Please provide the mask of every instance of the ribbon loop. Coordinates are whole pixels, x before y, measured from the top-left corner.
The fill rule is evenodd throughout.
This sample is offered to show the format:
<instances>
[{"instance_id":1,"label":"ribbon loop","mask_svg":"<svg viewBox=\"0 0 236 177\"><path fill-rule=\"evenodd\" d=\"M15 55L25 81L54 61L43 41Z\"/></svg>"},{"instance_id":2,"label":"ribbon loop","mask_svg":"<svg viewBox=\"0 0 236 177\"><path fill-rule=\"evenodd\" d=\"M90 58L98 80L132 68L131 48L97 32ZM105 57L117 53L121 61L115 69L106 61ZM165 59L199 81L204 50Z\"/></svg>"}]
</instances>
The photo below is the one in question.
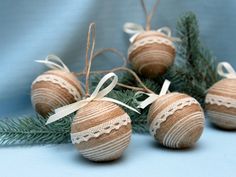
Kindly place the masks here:
<instances>
[{"instance_id":1,"label":"ribbon loop","mask_svg":"<svg viewBox=\"0 0 236 177\"><path fill-rule=\"evenodd\" d=\"M227 62L220 62L217 67L217 71L220 76L227 78L235 79L236 77L236 73L232 66Z\"/></svg>"},{"instance_id":2,"label":"ribbon loop","mask_svg":"<svg viewBox=\"0 0 236 177\"><path fill-rule=\"evenodd\" d=\"M73 103L69 105L64 106L55 110L55 114L51 115L47 121L46 124L48 124L56 121L76 111L85 106L90 102L94 100L100 100L113 102L120 105L125 107L129 109L138 113L139 113L137 110L117 100L111 98L105 97L109 92L113 90L113 89L116 85L118 81L118 76L114 73L109 73L103 77L98 84L91 96L83 100ZM106 87L100 91L99 91L106 81L108 81L108 80L113 77L114 77L111 83Z\"/></svg>"},{"instance_id":3,"label":"ribbon loop","mask_svg":"<svg viewBox=\"0 0 236 177\"><path fill-rule=\"evenodd\" d=\"M114 87L115 87L118 82L118 76L116 74L112 73L108 73L108 74L104 76L98 84L94 91L90 97L90 98L94 98L96 97L97 99L102 98L106 95L111 91L112 91ZM112 77L114 77L114 78L110 84L105 88L99 92L99 91L106 81Z\"/></svg>"},{"instance_id":4,"label":"ribbon loop","mask_svg":"<svg viewBox=\"0 0 236 177\"><path fill-rule=\"evenodd\" d=\"M166 35L169 37L171 37L172 33L170 28L168 27L161 27L163 28L159 28L157 31Z\"/></svg>"},{"instance_id":5,"label":"ribbon loop","mask_svg":"<svg viewBox=\"0 0 236 177\"><path fill-rule=\"evenodd\" d=\"M124 24L123 28L124 32L128 33L126 34L131 34L132 35L138 33L145 31L144 30L143 26L141 26L141 25L129 22L128 22Z\"/></svg>"},{"instance_id":6,"label":"ribbon loop","mask_svg":"<svg viewBox=\"0 0 236 177\"><path fill-rule=\"evenodd\" d=\"M140 101L137 101L139 105L136 107L139 108L143 109L155 101L161 96L165 95L168 91L170 83L170 81L169 80L165 80L165 81L159 94L160 95L156 94L151 94L142 92L138 92L134 95L137 96L139 94L144 94L148 96L148 99L147 97L144 101L138 102Z\"/></svg>"},{"instance_id":7,"label":"ribbon loop","mask_svg":"<svg viewBox=\"0 0 236 177\"><path fill-rule=\"evenodd\" d=\"M142 25L141 27L141 25L129 22L125 23L123 27L123 31L127 33L128 34L132 35L129 40L131 43L135 40L135 39L140 33L145 31L143 27Z\"/></svg>"},{"instance_id":8,"label":"ribbon loop","mask_svg":"<svg viewBox=\"0 0 236 177\"><path fill-rule=\"evenodd\" d=\"M132 35L129 40L132 44L133 42L139 34L145 31L143 27L141 25L133 23L127 22L129 23L125 23L123 27L123 31L127 33L128 34ZM168 27L163 27L156 30L156 31L161 33L168 37L169 40L178 42L182 41L179 38L171 37L172 33L170 28Z\"/></svg>"},{"instance_id":9,"label":"ribbon loop","mask_svg":"<svg viewBox=\"0 0 236 177\"><path fill-rule=\"evenodd\" d=\"M67 72L71 72L70 71L68 68L58 56L51 54L52 55L48 55L45 59L46 60L35 60L36 62L45 64L48 68L55 69L63 70Z\"/></svg>"},{"instance_id":10,"label":"ribbon loop","mask_svg":"<svg viewBox=\"0 0 236 177\"><path fill-rule=\"evenodd\" d=\"M176 42L181 42L181 39L176 37L172 37L172 33L170 28L168 27L162 27L163 28L159 28L157 31L167 36L169 40Z\"/></svg>"}]
</instances>

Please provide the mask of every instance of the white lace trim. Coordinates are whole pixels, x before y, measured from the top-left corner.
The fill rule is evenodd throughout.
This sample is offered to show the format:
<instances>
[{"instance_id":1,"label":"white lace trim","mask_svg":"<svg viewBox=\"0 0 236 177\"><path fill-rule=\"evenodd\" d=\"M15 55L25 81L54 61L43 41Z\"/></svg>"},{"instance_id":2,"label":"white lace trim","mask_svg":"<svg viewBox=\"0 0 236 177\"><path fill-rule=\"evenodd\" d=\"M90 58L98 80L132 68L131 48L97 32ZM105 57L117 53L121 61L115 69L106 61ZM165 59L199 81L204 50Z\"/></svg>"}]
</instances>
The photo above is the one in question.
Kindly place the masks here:
<instances>
[{"instance_id":1,"label":"white lace trim","mask_svg":"<svg viewBox=\"0 0 236 177\"><path fill-rule=\"evenodd\" d=\"M236 99L234 99L227 97L220 96L211 94L207 94L206 99L206 101L204 102L211 104L215 104L219 106L221 106L221 105L226 107L229 108L236 108Z\"/></svg>"},{"instance_id":2,"label":"white lace trim","mask_svg":"<svg viewBox=\"0 0 236 177\"><path fill-rule=\"evenodd\" d=\"M199 104L198 101L191 97L187 97L189 98L184 98L179 100L168 106L158 114L157 115L152 122L150 126L150 134L154 136L156 132L160 127L161 123L166 121L168 117L172 115L178 110L182 109L186 106L188 106L194 104Z\"/></svg>"},{"instance_id":3,"label":"white lace trim","mask_svg":"<svg viewBox=\"0 0 236 177\"><path fill-rule=\"evenodd\" d=\"M134 44L131 44L128 50L128 55L131 55L129 54L138 48L147 44L151 44L155 43L160 44L164 44L169 46L173 48L174 50L175 48L175 46L174 46L172 41L168 39L164 38L160 36L160 37L155 36L155 38L151 37L147 37L143 39L139 40L138 41L133 43Z\"/></svg>"},{"instance_id":4,"label":"white lace trim","mask_svg":"<svg viewBox=\"0 0 236 177\"><path fill-rule=\"evenodd\" d=\"M98 137L102 135L103 134L107 134L111 132L113 130L117 130L122 126L126 125L129 123L131 123L131 120L127 114L126 113L122 115L104 123L80 132L76 133L71 133L71 139L73 144L78 144L84 141L88 141L89 139Z\"/></svg>"},{"instance_id":5,"label":"white lace trim","mask_svg":"<svg viewBox=\"0 0 236 177\"><path fill-rule=\"evenodd\" d=\"M48 81L59 85L63 88L67 90L72 96L73 94L74 99L76 100L80 100L81 98L81 96L77 89L72 85L68 82L62 78L55 75L53 75L43 74L36 78L32 84L32 85L38 82L43 81Z\"/></svg>"}]
</instances>

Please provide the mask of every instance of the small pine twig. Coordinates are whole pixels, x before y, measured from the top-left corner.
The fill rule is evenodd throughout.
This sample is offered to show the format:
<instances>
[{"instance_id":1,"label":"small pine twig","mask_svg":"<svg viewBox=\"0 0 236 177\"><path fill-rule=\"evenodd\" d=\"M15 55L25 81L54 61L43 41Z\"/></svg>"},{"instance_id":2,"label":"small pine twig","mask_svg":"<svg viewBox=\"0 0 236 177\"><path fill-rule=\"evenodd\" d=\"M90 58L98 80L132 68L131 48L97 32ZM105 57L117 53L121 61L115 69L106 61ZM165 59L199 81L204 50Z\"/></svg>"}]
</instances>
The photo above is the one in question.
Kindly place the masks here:
<instances>
[{"instance_id":1,"label":"small pine twig","mask_svg":"<svg viewBox=\"0 0 236 177\"><path fill-rule=\"evenodd\" d=\"M204 108L204 102L206 91L212 85L219 80L219 78L216 69L216 62L215 58L208 49L204 47L200 41L199 33L199 29L197 19L195 14L191 12L188 12L178 20L177 25L177 32L180 38L181 38L181 42L178 47L178 56L183 62L183 64L175 67L176 76L175 78L175 82L172 82L173 86L175 84L175 89L188 94L196 98L201 104Z\"/></svg>"},{"instance_id":2,"label":"small pine twig","mask_svg":"<svg viewBox=\"0 0 236 177\"><path fill-rule=\"evenodd\" d=\"M55 144L66 143L70 142L70 127L72 119L72 117L68 117L62 120L56 122L49 125L45 125L46 121L46 119L38 116L38 117L29 116L29 117L26 116L21 118L6 119L0 120L0 144L3 145L13 145L11 144L20 145L45 144Z\"/></svg>"}]
</instances>

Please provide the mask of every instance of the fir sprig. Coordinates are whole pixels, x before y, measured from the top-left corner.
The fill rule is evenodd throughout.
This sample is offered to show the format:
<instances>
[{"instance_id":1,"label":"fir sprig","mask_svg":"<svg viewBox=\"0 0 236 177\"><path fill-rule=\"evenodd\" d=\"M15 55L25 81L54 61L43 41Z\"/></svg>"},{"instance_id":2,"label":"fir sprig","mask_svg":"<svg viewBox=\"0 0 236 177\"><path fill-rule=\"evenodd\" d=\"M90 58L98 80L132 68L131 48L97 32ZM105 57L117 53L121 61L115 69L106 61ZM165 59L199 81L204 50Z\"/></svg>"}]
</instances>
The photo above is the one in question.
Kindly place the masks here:
<instances>
[{"instance_id":1,"label":"fir sprig","mask_svg":"<svg viewBox=\"0 0 236 177\"><path fill-rule=\"evenodd\" d=\"M192 12L188 12L182 17L181 17L177 23L177 31L178 35L181 39L181 43L178 46L178 56L183 61L182 65L177 65L175 69L176 75L182 79L182 84L186 85L181 88L177 88L177 89L194 97L200 102L203 107L204 105L204 101L206 92L209 87L219 80L219 77L216 70L216 59L211 53L200 41L198 24L196 16ZM179 85L175 82L173 82L172 85Z\"/></svg>"},{"instance_id":2,"label":"fir sprig","mask_svg":"<svg viewBox=\"0 0 236 177\"><path fill-rule=\"evenodd\" d=\"M64 119L53 123L48 125L45 125L46 121L46 119L42 117L38 116L26 116L21 118L9 119L11 118L0 120L0 144L4 145L21 144L27 145L38 144L53 144L66 143L70 142L70 128L71 124L72 116L67 117Z\"/></svg>"}]
</instances>

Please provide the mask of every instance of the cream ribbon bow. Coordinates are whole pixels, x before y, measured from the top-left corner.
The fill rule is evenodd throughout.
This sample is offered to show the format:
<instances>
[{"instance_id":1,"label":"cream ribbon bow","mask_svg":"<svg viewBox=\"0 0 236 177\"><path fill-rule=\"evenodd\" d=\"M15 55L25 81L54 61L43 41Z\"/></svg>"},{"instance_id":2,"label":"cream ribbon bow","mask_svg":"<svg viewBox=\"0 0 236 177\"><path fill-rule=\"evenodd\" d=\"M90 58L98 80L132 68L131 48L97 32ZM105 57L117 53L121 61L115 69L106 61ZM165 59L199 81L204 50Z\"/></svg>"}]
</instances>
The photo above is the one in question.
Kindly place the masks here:
<instances>
[{"instance_id":1,"label":"cream ribbon bow","mask_svg":"<svg viewBox=\"0 0 236 177\"><path fill-rule=\"evenodd\" d=\"M223 77L232 79L236 79L236 73L232 66L227 62L220 62L217 67L217 71L219 75Z\"/></svg>"},{"instance_id":2,"label":"cream ribbon bow","mask_svg":"<svg viewBox=\"0 0 236 177\"><path fill-rule=\"evenodd\" d=\"M144 26L142 26L138 24L128 22L126 23L125 23L123 27L123 31L127 33L127 34L134 35L128 40L132 43L139 34L145 31L143 27ZM161 33L167 36L170 40L175 41L180 41L180 39L179 38L171 37L172 33L171 34L171 29L168 27L163 27L156 30L156 31Z\"/></svg>"},{"instance_id":3,"label":"cream ribbon bow","mask_svg":"<svg viewBox=\"0 0 236 177\"><path fill-rule=\"evenodd\" d=\"M160 96L165 95L168 91L170 83L170 81L169 80L165 80L165 81L159 94L159 95L151 93L151 94L143 92L138 92L134 95L143 94L144 94L148 96L148 98L143 101L137 101L138 103L137 109L138 108L144 109L145 108L150 104L157 100Z\"/></svg>"},{"instance_id":4,"label":"cream ribbon bow","mask_svg":"<svg viewBox=\"0 0 236 177\"><path fill-rule=\"evenodd\" d=\"M35 62L42 63L46 65L48 67L52 69L57 69L62 70L67 72L71 72L70 71L68 68L58 56L51 54L52 55L48 55L45 59L46 60L35 60Z\"/></svg>"},{"instance_id":5,"label":"cream ribbon bow","mask_svg":"<svg viewBox=\"0 0 236 177\"><path fill-rule=\"evenodd\" d=\"M57 109L55 109L55 114L51 115L47 121L46 124L48 124L56 121L76 111L85 106L90 102L95 100L108 101L112 102L125 107L129 109L138 113L139 113L137 110L129 106L124 103L119 101L112 98L104 97L110 92L110 90L111 92L118 82L118 76L114 73L108 73L101 79L91 96L85 99L62 107ZM106 87L100 91L101 87L103 86L105 82L112 78L113 76L113 79L111 83Z\"/></svg>"}]
</instances>

